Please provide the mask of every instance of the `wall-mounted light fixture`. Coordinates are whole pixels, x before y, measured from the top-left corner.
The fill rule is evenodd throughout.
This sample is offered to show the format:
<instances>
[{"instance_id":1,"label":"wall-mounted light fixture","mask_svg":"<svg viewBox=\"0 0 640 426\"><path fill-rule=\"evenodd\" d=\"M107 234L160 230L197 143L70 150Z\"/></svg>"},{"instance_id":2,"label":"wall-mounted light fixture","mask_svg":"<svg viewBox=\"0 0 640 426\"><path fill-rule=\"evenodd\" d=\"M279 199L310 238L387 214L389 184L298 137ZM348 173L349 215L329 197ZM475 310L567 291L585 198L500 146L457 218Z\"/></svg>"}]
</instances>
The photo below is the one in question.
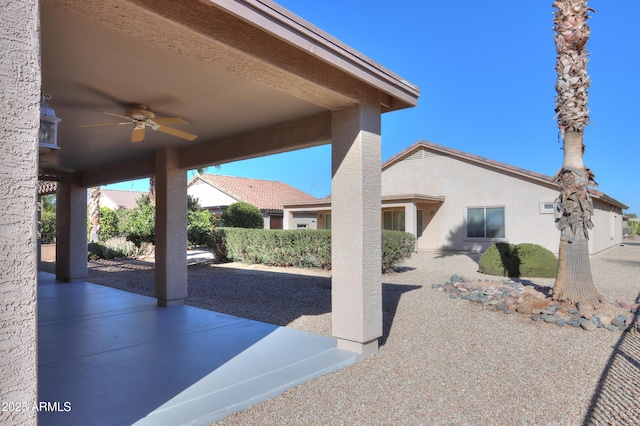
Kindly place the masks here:
<instances>
[{"instance_id":1,"label":"wall-mounted light fixture","mask_svg":"<svg viewBox=\"0 0 640 426\"><path fill-rule=\"evenodd\" d=\"M56 150L60 149L57 144L57 131L58 123L62 120L55 115L55 111L48 105L47 101L53 97L49 94L43 94L41 95L40 110L40 124L38 141L40 149Z\"/></svg>"}]
</instances>

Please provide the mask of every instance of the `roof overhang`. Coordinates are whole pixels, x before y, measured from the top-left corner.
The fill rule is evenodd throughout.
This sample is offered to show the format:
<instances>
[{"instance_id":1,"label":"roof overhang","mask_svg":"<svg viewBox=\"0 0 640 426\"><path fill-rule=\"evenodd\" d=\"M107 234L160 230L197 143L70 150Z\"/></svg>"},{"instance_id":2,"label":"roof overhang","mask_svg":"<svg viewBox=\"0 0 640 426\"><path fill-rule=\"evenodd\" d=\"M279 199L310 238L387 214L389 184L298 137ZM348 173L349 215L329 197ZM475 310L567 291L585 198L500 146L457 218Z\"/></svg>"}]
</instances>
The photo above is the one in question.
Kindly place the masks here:
<instances>
[{"instance_id":1,"label":"roof overhang","mask_svg":"<svg viewBox=\"0 0 640 426\"><path fill-rule=\"evenodd\" d=\"M49 103L61 120L58 131L58 151L42 153L40 160L41 172L73 174L79 185L90 186L149 176L155 173L155 152L162 147L179 150L180 167L188 169L331 143L331 113L356 104L379 105L381 113L417 105L418 88L351 48L271 1L255 0L41 0L42 91L53 95ZM132 126L107 125L79 128L78 125L107 123L120 120L102 113L122 114L133 104L145 104L159 117L181 117L190 124L178 128L199 136L191 142L147 128L144 143L130 143Z\"/></svg>"}]
</instances>

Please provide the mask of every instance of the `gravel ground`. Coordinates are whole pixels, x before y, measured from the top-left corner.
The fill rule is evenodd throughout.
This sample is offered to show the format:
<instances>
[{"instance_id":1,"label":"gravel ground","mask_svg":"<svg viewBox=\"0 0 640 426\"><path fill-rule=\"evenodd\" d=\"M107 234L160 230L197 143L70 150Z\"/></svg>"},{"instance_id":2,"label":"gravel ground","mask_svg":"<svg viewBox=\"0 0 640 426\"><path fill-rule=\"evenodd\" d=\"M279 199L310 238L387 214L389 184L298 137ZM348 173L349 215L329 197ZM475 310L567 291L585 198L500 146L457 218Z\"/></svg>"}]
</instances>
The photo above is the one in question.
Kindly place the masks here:
<instances>
[{"instance_id":1,"label":"gravel ground","mask_svg":"<svg viewBox=\"0 0 640 426\"><path fill-rule=\"evenodd\" d=\"M438 255L420 252L402 266L399 272L383 275L384 332L379 353L355 365L297 386L261 404L231 416L218 423L226 425L326 424L523 425L640 425L640 337L638 333L614 333L601 329L594 332L531 321L528 316L485 311L478 305L458 299L453 300L431 288L431 284L444 282L454 273L473 279L486 279L477 270L476 259L462 254ZM187 304L330 336L330 272L223 264L196 264L189 267L189 294ZM592 273L599 291L609 300L639 301L640 297L640 242L629 242L591 258ZM102 261L90 263L89 281L150 295L153 290L152 263L137 261ZM550 286L554 280L534 279L534 284Z\"/></svg>"}]
</instances>

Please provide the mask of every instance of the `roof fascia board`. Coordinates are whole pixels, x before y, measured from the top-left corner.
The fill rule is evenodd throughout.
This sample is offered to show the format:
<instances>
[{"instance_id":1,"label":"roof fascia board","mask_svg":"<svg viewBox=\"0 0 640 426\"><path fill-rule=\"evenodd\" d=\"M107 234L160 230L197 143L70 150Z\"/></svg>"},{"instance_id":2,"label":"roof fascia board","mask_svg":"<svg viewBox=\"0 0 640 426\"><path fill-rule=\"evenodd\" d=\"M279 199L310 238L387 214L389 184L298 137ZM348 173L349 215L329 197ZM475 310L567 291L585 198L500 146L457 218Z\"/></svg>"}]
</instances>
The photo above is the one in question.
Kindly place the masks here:
<instances>
[{"instance_id":1,"label":"roof fascia board","mask_svg":"<svg viewBox=\"0 0 640 426\"><path fill-rule=\"evenodd\" d=\"M416 106L420 91L417 86L403 79L391 71L319 29L310 23L273 2L265 0L200 0L221 8L243 20L268 32L282 40L326 62L363 81L398 100L403 105L387 105L392 109L398 109L407 107Z\"/></svg>"}]
</instances>

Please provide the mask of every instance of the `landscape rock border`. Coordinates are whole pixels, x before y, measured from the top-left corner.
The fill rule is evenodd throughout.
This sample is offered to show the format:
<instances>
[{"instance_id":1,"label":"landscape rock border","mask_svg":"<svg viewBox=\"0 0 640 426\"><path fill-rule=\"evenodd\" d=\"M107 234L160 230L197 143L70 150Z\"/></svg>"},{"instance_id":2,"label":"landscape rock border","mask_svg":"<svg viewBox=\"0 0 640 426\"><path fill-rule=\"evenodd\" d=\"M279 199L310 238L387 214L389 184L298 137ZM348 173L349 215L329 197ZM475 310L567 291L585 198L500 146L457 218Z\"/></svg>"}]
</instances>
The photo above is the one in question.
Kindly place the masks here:
<instances>
[{"instance_id":1,"label":"landscape rock border","mask_svg":"<svg viewBox=\"0 0 640 426\"><path fill-rule=\"evenodd\" d=\"M618 300L606 303L596 309L580 311L575 305L569 302L559 302L552 300L549 296L550 288L524 282L518 282L508 279L469 280L460 275L454 274L443 284L433 284L431 288L443 293L452 299L460 299L469 301L479 305L490 311L500 312L507 315L515 313L529 316L532 321L549 323L561 327L566 326L578 328L588 331L603 329L613 332L624 332L633 331L640 332L640 325L638 318L640 311L640 304L631 304Z\"/></svg>"}]
</instances>

